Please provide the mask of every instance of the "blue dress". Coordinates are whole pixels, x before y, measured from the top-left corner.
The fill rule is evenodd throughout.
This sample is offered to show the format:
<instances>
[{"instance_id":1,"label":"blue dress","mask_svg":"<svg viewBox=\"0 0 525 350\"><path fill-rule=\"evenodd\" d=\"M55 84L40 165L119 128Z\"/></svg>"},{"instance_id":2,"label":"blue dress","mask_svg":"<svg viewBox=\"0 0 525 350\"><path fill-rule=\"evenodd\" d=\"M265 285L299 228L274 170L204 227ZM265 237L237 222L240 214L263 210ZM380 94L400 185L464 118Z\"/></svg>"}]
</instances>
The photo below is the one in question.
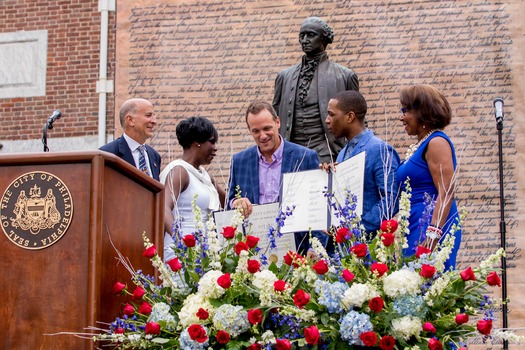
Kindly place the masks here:
<instances>
[{"instance_id":1,"label":"blue dress","mask_svg":"<svg viewBox=\"0 0 525 350\"><path fill-rule=\"evenodd\" d=\"M425 140L408 160L402 162L397 171L396 180L403 190L405 189L404 183L407 177L410 177L411 195L411 208L409 222L410 233L408 237L408 243L409 247L404 251L404 255L411 256L415 254L418 244L423 242L426 229L430 222L432 213L426 215L425 210L426 205L425 200L425 194L428 194L434 201L437 197L438 191L434 185L432 177L427 163L424 157L425 152L431 139L437 137L441 137L447 140L451 146L454 169L456 169L456 159L454 147L451 141L445 133L441 131L436 131ZM443 230L444 236L449 234L453 224L458 223L459 215L455 199L454 199ZM461 241L461 229L455 232L455 244L450 256L445 265L446 271L450 267L455 268L457 254Z\"/></svg>"}]
</instances>

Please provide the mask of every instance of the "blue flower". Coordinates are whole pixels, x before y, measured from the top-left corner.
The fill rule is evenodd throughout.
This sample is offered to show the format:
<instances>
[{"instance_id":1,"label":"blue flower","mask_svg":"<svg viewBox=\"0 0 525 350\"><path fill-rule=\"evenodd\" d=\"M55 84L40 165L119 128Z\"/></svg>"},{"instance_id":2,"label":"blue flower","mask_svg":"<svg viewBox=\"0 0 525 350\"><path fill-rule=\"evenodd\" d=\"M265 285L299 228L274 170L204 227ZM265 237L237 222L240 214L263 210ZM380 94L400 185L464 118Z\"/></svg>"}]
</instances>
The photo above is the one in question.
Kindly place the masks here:
<instances>
[{"instance_id":1,"label":"blue flower","mask_svg":"<svg viewBox=\"0 0 525 350\"><path fill-rule=\"evenodd\" d=\"M393 308L396 313L398 313L401 317L406 316L412 316L420 318L424 318L428 310L428 309L422 296L417 296L405 295L394 300L394 304Z\"/></svg>"},{"instance_id":2,"label":"blue flower","mask_svg":"<svg viewBox=\"0 0 525 350\"><path fill-rule=\"evenodd\" d=\"M347 341L349 345L359 345L364 346L364 343L360 339L360 335L365 332L373 331L373 326L370 320L370 317L366 314L360 313L352 310L347 313L340 321L340 330L341 338Z\"/></svg>"},{"instance_id":3,"label":"blue flower","mask_svg":"<svg viewBox=\"0 0 525 350\"><path fill-rule=\"evenodd\" d=\"M338 282L330 283L321 281L317 281L315 285L316 292L319 294L318 303L326 307L329 313L340 313L344 311L343 306L341 301L348 286L346 283Z\"/></svg>"}]
</instances>

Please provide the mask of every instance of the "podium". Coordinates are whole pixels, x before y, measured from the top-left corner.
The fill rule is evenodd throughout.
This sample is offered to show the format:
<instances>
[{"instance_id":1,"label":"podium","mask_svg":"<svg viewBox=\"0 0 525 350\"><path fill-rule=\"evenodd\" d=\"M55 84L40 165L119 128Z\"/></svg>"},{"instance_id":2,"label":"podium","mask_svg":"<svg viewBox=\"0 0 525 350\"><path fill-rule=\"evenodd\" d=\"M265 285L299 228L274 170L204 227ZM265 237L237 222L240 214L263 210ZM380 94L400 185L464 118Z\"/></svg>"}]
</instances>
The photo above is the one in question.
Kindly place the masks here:
<instances>
[{"instance_id":1,"label":"podium","mask_svg":"<svg viewBox=\"0 0 525 350\"><path fill-rule=\"evenodd\" d=\"M122 303L130 299L113 294L112 287L116 281L126 283L132 293L134 288L129 272L116 260L117 254L111 243L129 260L134 269L153 276L155 272L149 260L142 255L144 248L142 236L143 231L162 252L163 232L164 186L114 155L100 151L86 152L10 154L0 156L0 221L2 229L0 233L0 283L2 290L0 309L0 349L95 349L95 342L70 335L48 335L63 332L86 332L85 328L91 326L107 329L107 324L122 314Z\"/></svg>"}]
</instances>

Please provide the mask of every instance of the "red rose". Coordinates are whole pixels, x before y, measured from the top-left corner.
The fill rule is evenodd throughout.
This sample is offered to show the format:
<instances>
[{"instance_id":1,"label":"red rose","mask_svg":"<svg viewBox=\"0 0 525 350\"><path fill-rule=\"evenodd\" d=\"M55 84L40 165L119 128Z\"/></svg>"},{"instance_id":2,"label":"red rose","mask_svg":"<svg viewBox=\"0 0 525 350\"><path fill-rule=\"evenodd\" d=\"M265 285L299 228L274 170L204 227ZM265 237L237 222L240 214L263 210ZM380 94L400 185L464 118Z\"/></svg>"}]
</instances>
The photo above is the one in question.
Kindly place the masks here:
<instances>
[{"instance_id":1,"label":"red rose","mask_svg":"<svg viewBox=\"0 0 525 350\"><path fill-rule=\"evenodd\" d=\"M423 264L419 275L425 278L432 278L436 271L436 269L435 267L431 265Z\"/></svg>"},{"instance_id":2,"label":"red rose","mask_svg":"<svg viewBox=\"0 0 525 350\"><path fill-rule=\"evenodd\" d=\"M246 244L247 244L249 248L255 248L257 245L260 239L260 238L254 236L248 235L246 238Z\"/></svg>"},{"instance_id":3,"label":"red rose","mask_svg":"<svg viewBox=\"0 0 525 350\"><path fill-rule=\"evenodd\" d=\"M429 350L442 350L443 348L443 346L438 339L432 338L428 340L428 346Z\"/></svg>"},{"instance_id":4,"label":"red rose","mask_svg":"<svg viewBox=\"0 0 525 350\"><path fill-rule=\"evenodd\" d=\"M126 285L120 282L116 282L114 286L113 287L113 292L114 294L118 294L122 292L126 287Z\"/></svg>"},{"instance_id":5,"label":"red rose","mask_svg":"<svg viewBox=\"0 0 525 350\"><path fill-rule=\"evenodd\" d=\"M342 272L342 276L345 281L348 282L352 281L354 279L355 275L347 269L346 269Z\"/></svg>"},{"instance_id":6,"label":"red rose","mask_svg":"<svg viewBox=\"0 0 525 350\"><path fill-rule=\"evenodd\" d=\"M387 247L392 245L394 243L395 239L395 235L392 233L384 233L380 235L383 245Z\"/></svg>"},{"instance_id":7,"label":"red rose","mask_svg":"<svg viewBox=\"0 0 525 350\"><path fill-rule=\"evenodd\" d=\"M230 341L230 337L229 333L223 330L219 330L216 334L216 338L218 343L221 344L225 344L229 342Z\"/></svg>"},{"instance_id":8,"label":"red rose","mask_svg":"<svg viewBox=\"0 0 525 350\"><path fill-rule=\"evenodd\" d=\"M468 268L460 272L460 274L461 278L465 281L469 281L470 280L475 281L476 279L476 278L473 271L471 267L468 267Z\"/></svg>"},{"instance_id":9,"label":"red rose","mask_svg":"<svg viewBox=\"0 0 525 350\"><path fill-rule=\"evenodd\" d=\"M254 325L259 323L262 322L262 311L258 309L251 309L247 311L249 312L248 313L247 317L249 322Z\"/></svg>"},{"instance_id":10,"label":"red rose","mask_svg":"<svg viewBox=\"0 0 525 350\"><path fill-rule=\"evenodd\" d=\"M494 286L496 285L499 287L501 287L501 281L499 277L496 272L491 272L487 277L487 282L490 286Z\"/></svg>"},{"instance_id":11,"label":"red rose","mask_svg":"<svg viewBox=\"0 0 525 350\"><path fill-rule=\"evenodd\" d=\"M178 259L178 257L176 257L172 259L166 262L166 263L172 270L176 272L183 268L182 267L182 266Z\"/></svg>"},{"instance_id":12,"label":"red rose","mask_svg":"<svg viewBox=\"0 0 525 350\"><path fill-rule=\"evenodd\" d=\"M143 302L140 306L138 310L139 313L145 315L149 315L152 311L152 309L151 305L147 302Z\"/></svg>"},{"instance_id":13,"label":"red rose","mask_svg":"<svg viewBox=\"0 0 525 350\"><path fill-rule=\"evenodd\" d=\"M135 313L135 310L133 306L128 303L126 303L125 308L124 306L123 311L124 315L131 316Z\"/></svg>"},{"instance_id":14,"label":"red rose","mask_svg":"<svg viewBox=\"0 0 525 350\"><path fill-rule=\"evenodd\" d=\"M469 350L465 347L461 347L459 348L457 349L459 350Z\"/></svg>"},{"instance_id":15,"label":"red rose","mask_svg":"<svg viewBox=\"0 0 525 350\"><path fill-rule=\"evenodd\" d=\"M248 263L247 269L249 272L253 274L259 271L260 271L260 265L259 261L255 260L248 260L247 265Z\"/></svg>"},{"instance_id":16,"label":"red rose","mask_svg":"<svg viewBox=\"0 0 525 350\"><path fill-rule=\"evenodd\" d=\"M291 348L291 344L289 340L285 339L276 339L276 349L279 350L290 350Z\"/></svg>"},{"instance_id":17,"label":"red rose","mask_svg":"<svg viewBox=\"0 0 525 350\"><path fill-rule=\"evenodd\" d=\"M132 299L136 300L140 299L144 296L145 292L143 288L141 286L137 286L133 293Z\"/></svg>"},{"instance_id":18,"label":"red rose","mask_svg":"<svg viewBox=\"0 0 525 350\"><path fill-rule=\"evenodd\" d=\"M300 289L293 295L294 304L301 309L310 301L310 294L306 293L304 290Z\"/></svg>"},{"instance_id":19,"label":"red rose","mask_svg":"<svg viewBox=\"0 0 525 350\"><path fill-rule=\"evenodd\" d=\"M155 245L151 245L150 247L144 250L143 255L145 257L149 259L153 258L154 257L156 253L156 249Z\"/></svg>"},{"instance_id":20,"label":"red rose","mask_svg":"<svg viewBox=\"0 0 525 350\"><path fill-rule=\"evenodd\" d=\"M490 334L492 327L492 320L488 319L489 320L478 320L477 325L477 329L481 334L488 335Z\"/></svg>"},{"instance_id":21,"label":"red rose","mask_svg":"<svg viewBox=\"0 0 525 350\"><path fill-rule=\"evenodd\" d=\"M201 343L205 342L208 338L206 331L201 325L197 324L192 324L188 329L188 333L191 339L200 343Z\"/></svg>"},{"instance_id":22,"label":"red rose","mask_svg":"<svg viewBox=\"0 0 525 350\"><path fill-rule=\"evenodd\" d=\"M369 301L369 308L376 313L378 313L382 310L384 306L384 302L382 298L378 296L373 298Z\"/></svg>"},{"instance_id":23,"label":"red rose","mask_svg":"<svg viewBox=\"0 0 525 350\"><path fill-rule=\"evenodd\" d=\"M362 342L363 342L365 346L370 347L374 346L377 342L377 336L374 332L370 331L366 332L364 332L360 334L360 338Z\"/></svg>"},{"instance_id":24,"label":"red rose","mask_svg":"<svg viewBox=\"0 0 525 350\"><path fill-rule=\"evenodd\" d=\"M392 233L396 231L398 227L398 223L397 221L392 219L393 220L383 220L380 226L381 231L387 233Z\"/></svg>"},{"instance_id":25,"label":"red rose","mask_svg":"<svg viewBox=\"0 0 525 350\"><path fill-rule=\"evenodd\" d=\"M116 334L124 334L125 332L125 330L123 328L119 327L113 332Z\"/></svg>"},{"instance_id":26,"label":"red rose","mask_svg":"<svg viewBox=\"0 0 525 350\"><path fill-rule=\"evenodd\" d=\"M148 334L160 334L160 329L161 329L159 324L155 322L147 322L145 328L145 333Z\"/></svg>"},{"instance_id":27,"label":"red rose","mask_svg":"<svg viewBox=\"0 0 525 350\"><path fill-rule=\"evenodd\" d=\"M336 233L336 242L338 243L342 243L346 242L350 237L351 239L351 234L348 228L344 227L342 227L338 229Z\"/></svg>"},{"instance_id":28,"label":"red rose","mask_svg":"<svg viewBox=\"0 0 525 350\"><path fill-rule=\"evenodd\" d=\"M182 239L183 243L188 247L190 248L195 246L196 245L196 241L195 237L191 234L186 234Z\"/></svg>"},{"instance_id":29,"label":"red rose","mask_svg":"<svg viewBox=\"0 0 525 350\"><path fill-rule=\"evenodd\" d=\"M204 320L208 319L209 315L208 311L202 308L199 308L198 313L197 311L196 315L200 320Z\"/></svg>"},{"instance_id":30,"label":"red rose","mask_svg":"<svg viewBox=\"0 0 525 350\"><path fill-rule=\"evenodd\" d=\"M262 350L262 345L258 343L255 343L251 344L248 348L247 346L247 350Z\"/></svg>"},{"instance_id":31,"label":"red rose","mask_svg":"<svg viewBox=\"0 0 525 350\"><path fill-rule=\"evenodd\" d=\"M289 286L285 281L281 280L278 280L274 282L274 290L277 292L281 292L288 288Z\"/></svg>"},{"instance_id":32,"label":"red rose","mask_svg":"<svg viewBox=\"0 0 525 350\"><path fill-rule=\"evenodd\" d=\"M423 330L426 332L434 333L436 332L436 328L434 326L431 322L425 322L423 325Z\"/></svg>"},{"instance_id":33,"label":"red rose","mask_svg":"<svg viewBox=\"0 0 525 350\"><path fill-rule=\"evenodd\" d=\"M328 272L328 264L323 260L321 260L312 266L312 268L317 274L322 275L323 275Z\"/></svg>"},{"instance_id":34,"label":"red rose","mask_svg":"<svg viewBox=\"0 0 525 350\"><path fill-rule=\"evenodd\" d=\"M224 237L224 238L229 239L233 238L236 232L236 228L229 226L225 227L223 227L223 231L222 233Z\"/></svg>"},{"instance_id":35,"label":"red rose","mask_svg":"<svg viewBox=\"0 0 525 350\"><path fill-rule=\"evenodd\" d=\"M418 246L415 254L417 258L419 258L424 254L430 254L432 251L428 248L422 246Z\"/></svg>"},{"instance_id":36,"label":"red rose","mask_svg":"<svg viewBox=\"0 0 525 350\"><path fill-rule=\"evenodd\" d=\"M462 314L464 313L456 315L455 320L455 322L459 325L467 323L469 321L469 317L468 314Z\"/></svg>"},{"instance_id":37,"label":"red rose","mask_svg":"<svg viewBox=\"0 0 525 350\"><path fill-rule=\"evenodd\" d=\"M302 264L306 262L303 256L301 256L301 255L291 251L288 251L284 257L284 263L290 266L293 264L294 267L298 267L300 263L301 264Z\"/></svg>"},{"instance_id":38,"label":"red rose","mask_svg":"<svg viewBox=\"0 0 525 350\"><path fill-rule=\"evenodd\" d=\"M383 276L388 270L388 266L385 264L375 262L377 263L373 263L371 267L371 272L373 273L377 272L378 276L379 277Z\"/></svg>"},{"instance_id":39,"label":"red rose","mask_svg":"<svg viewBox=\"0 0 525 350\"><path fill-rule=\"evenodd\" d=\"M363 243L360 243L355 245L351 248L351 252L357 257L361 258L367 255L367 245Z\"/></svg>"},{"instance_id":40,"label":"red rose","mask_svg":"<svg viewBox=\"0 0 525 350\"><path fill-rule=\"evenodd\" d=\"M317 345L320 339L320 334L318 328L313 325L304 329L304 333L305 339L308 344Z\"/></svg>"},{"instance_id":41,"label":"red rose","mask_svg":"<svg viewBox=\"0 0 525 350\"><path fill-rule=\"evenodd\" d=\"M387 335L382 337L379 343L379 346L381 350L394 350L395 344L395 338L391 336Z\"/></svg>"},{"instance_id":42,"label":"red rose","mask_svg":"<svg viewBox=\"0 0 525 350\"><path fill-rule=\"evenodd\" d=\"M248 245L246 243L242 242L238 242L234 247L234 250L238 256L243 251L248 251L249 249Z\"/></svg>"},{"instance_id":43,"label":"red rose","mask_svg":"<svg viewBox=\"0 0 525 350\"><path fill-rule=\"evenodd\" d=\"M228 289L231 285L232 283L231 278L229 273L225 273L217 279L217 284L224 289Z\"/></svg>"}]
</instances>

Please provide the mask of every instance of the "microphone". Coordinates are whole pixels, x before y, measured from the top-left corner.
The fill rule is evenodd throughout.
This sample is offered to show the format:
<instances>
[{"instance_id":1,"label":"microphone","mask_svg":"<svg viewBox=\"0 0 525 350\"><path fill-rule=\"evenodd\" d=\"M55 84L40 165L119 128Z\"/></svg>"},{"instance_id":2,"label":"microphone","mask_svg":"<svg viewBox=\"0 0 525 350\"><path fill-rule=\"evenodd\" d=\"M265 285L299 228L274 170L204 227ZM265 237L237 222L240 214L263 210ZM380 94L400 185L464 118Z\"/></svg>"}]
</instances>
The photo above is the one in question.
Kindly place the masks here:
<instances>
[{"instance_id":1,"label":"microphone","mask_svg":"<svg viewBox=\"0 0 525 350\"><path fill-rule=\"evenodd\" d=\"M48 125L48 129L52 129L53 127L53 122L61 118L61 111L59 110L55 110L52 114L52 115L48 117L47 123Z\"/></svg>"},{"instance_id":2,"label":"microphone","mask_svg":"<svg viewBox=\"0 0 525 350\"><path fill-rule=\"evenodd\" d=\"M504 101L503 99L498 97L494 99L493 103L495 110L495 117L498 124L503 122L503 118L504 114L503 111Z\"/></svg>"}]
</instances>

